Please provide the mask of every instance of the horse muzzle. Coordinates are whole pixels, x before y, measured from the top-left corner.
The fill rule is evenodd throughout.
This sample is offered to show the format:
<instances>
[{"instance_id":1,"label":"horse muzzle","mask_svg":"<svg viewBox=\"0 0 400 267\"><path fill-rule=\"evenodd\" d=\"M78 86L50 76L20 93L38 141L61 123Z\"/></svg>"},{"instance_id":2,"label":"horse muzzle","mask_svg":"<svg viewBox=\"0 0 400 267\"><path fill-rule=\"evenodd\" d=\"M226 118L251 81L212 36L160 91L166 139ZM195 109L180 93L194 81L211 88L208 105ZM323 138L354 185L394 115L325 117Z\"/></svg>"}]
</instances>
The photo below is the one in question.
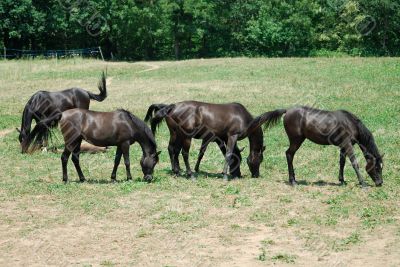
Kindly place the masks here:
<instances>
[{"instance_id":1,"label":"horse muzzle","mask_svg":"<svg viewBox=\"0 0 400 267\"><path fill-rule=\"evenodd\" d=\"M152 181L153 177L152 175L145 175L144 178L145 181L149 183Z\"/></svg>"}]
</instances>

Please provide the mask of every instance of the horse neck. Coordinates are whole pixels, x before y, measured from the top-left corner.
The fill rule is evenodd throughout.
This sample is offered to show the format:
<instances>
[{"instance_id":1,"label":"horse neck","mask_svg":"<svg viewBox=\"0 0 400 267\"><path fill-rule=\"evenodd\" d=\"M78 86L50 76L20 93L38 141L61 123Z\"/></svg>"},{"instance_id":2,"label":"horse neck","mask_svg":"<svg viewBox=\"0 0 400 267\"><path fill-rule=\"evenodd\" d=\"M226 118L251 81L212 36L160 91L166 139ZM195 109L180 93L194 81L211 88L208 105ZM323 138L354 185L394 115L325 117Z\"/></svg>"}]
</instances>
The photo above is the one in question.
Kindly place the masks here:
<instances>
[{"instance_id":1,"label":"horse neck","mask_svg":"<svg viewBox=\"0 0 400 267\"><path fill-rule=\"evenodd\" d=\"M31 109L30 104L27 104L24 109L22 118L21 127L21 132L24 134L29 134L31 128L31 124L33 115Z\"/></svg>"},{"instance_id":2,"label":"horse neck","mask_svg":"<svg viewBox=\"0 0 400 267\"><path fill-rule=\"evenodd\" d=\"M363 153L365 158L368 159L368 157L373 156L374 158L378 158L379 156L379 152L373 136L371 132L363 125L359 125L359 145Z\"/></svg>"},{"instance_id":3,"label":"horse neck","mask_svg":"<svg viewBox=\"0 0 400 267\"><path fill-rule=\"evenodd\" d=\"M263 147L263 133L261 127L259 127L259 128L253 131L253 133L248 136L250 145L250 152L254 151L258 152L262 151Z\"/></svg>"},{"instance_id":4,"label":"horse neck","mask_svg":"<svg viewBox=\"0 0 400 267\"><path fill-rule=\"evenodd\" d=\"M149 155L157 153L156 152L156 147L155 143L151 140L151 138L146 135L144 131L138 131L134 138L134 142L138 142L142 149L142 151L145 156Z\"/></svg>"}]
</instances>

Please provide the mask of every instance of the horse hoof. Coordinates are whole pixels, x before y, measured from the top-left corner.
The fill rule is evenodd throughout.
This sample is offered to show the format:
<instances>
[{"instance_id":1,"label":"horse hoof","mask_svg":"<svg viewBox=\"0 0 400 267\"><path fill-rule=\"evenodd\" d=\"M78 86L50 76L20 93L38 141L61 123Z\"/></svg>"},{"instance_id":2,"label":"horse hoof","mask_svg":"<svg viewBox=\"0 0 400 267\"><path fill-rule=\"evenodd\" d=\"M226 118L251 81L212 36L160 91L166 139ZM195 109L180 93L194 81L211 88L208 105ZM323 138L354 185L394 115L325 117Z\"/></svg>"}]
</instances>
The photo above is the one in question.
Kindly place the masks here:
<instances>
[{"instance_id":1,"label":"horse hoof","mask_svg":"<svg viewBox=\"0 0 400 267\"><path fill-rule=\"evenodd\" d=\"M298 183L294 180L289 182L291 186L296 186L297 184Z\"/></svg>"},{"instance_id":2,"label":"horse hoof","mask_svg":"<svg viewBox=\"0 0 400 267\"><path fill-rule=\"evenodd\" d=\"M117 183L116 178L112 178L111 181L111 183L116 183L116 181Z\"/></svg>"},{"instance_id":3,"label":"horse hoof","mask_svg":"<svg viewBox=\"0 0 400 267\"><path fill-rule=\"evenodd\" d=\"M344 181L340 181L340 186L345 186L347 183Z\"/></svg>"}]
</instances>

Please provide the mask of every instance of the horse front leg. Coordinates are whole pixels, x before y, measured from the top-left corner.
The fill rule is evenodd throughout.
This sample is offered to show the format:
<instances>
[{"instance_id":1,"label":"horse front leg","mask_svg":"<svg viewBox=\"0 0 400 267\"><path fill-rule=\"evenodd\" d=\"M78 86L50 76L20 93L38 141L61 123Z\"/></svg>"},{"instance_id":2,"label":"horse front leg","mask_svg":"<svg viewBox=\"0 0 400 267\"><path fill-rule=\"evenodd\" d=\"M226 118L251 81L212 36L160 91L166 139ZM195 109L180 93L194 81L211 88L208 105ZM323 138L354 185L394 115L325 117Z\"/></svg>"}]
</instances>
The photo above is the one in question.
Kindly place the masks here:
<instances>
[{"instance_id":1,"label":"horse front leg","mask_svg":"<svg viewBox=\"0 0 400 267\"><path fill-rule=\"evenodd\" d=\"M203 139L202 142L198 157L197 162L195 168L195 172L199 172L199 167L202 159L204 155L209 143L211 142L205 139Z\"/></svg>"},{"instance_id":2,"label":"horse front leg","mask_svg":"<svg viewBox=\"0 0 400 267\"><path fill-rule=\"evenodd\" d=\"M241 151L238 147L237 142L234 147L234 148L231 161L230 163L230 167L229 167L232 178L241 178L240 164L241 164L242 159L241 155Z\"/></svg>"},{"instance_id":3,"label":"horse front leg","mask_svg":"<svg viewBox=\"0 0 400 267\"><path fill-rule=\"evenodd\" d=\"M227 145L226 150L225 162L223 172L223 178L224 180L228 180L228 169L231 162L231 158L233 153L234 147L237 141L238 137L238 135L233 135L228 137Z\"/></svg>"},{"instance_id":4,"label":"horse front leg","mask_svg":"<svg viewBox=\"0 0 400 267\"><path fill-rule=\"evenodd\" d=\"M356 173L359 183L363 188L367 186L364 179L361 174L359 170L359 165L355 155L353 146L351 144L347 144L342 148L344 149L346 154L350 159L352 165Z\"/></svg>"},{"instance_id":5,"label":"horse front leg","mask_svg":"<svg viewBox=\"0 0 400 267\"><path fill-rule=\"evenodd\" d=\"M113 170L111 176L111 180L112 182L116 182L116 174L118 167L119 166L122 155L122 150L120 146L118 146L117 149L115 157Z\"/></svg>"},{"instance_id":6,"label":"horse front leg","mask_svg":"<svg viewBox=\"0 0 400 267\"><path fill-rule=\"evenodd\" d=\"M340 153L339 168L339 180L342 186L343 185L345 184L344 177L344 170L346 159L346 153L344 149L340 149Z\"/></svg>"}]
</instances>

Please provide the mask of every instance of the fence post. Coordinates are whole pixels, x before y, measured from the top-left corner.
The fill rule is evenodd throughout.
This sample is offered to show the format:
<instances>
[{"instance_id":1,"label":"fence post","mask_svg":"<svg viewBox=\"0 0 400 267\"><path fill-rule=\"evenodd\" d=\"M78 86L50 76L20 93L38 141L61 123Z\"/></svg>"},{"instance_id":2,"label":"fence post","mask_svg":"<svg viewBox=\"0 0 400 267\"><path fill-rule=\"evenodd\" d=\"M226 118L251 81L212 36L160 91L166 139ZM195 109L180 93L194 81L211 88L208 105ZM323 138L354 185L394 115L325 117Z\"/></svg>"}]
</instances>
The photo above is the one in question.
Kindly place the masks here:
<instances>
[{"instance_id":1,"label":"fence post","mask_svg":"<svg viewBox=\"0 0 400 267\"><path fill-rule=\"evenodd\" d=\"M104 59L102 51L100 46L98 47L103 61L104 61Z\"/></svg>"}]
</instances>

